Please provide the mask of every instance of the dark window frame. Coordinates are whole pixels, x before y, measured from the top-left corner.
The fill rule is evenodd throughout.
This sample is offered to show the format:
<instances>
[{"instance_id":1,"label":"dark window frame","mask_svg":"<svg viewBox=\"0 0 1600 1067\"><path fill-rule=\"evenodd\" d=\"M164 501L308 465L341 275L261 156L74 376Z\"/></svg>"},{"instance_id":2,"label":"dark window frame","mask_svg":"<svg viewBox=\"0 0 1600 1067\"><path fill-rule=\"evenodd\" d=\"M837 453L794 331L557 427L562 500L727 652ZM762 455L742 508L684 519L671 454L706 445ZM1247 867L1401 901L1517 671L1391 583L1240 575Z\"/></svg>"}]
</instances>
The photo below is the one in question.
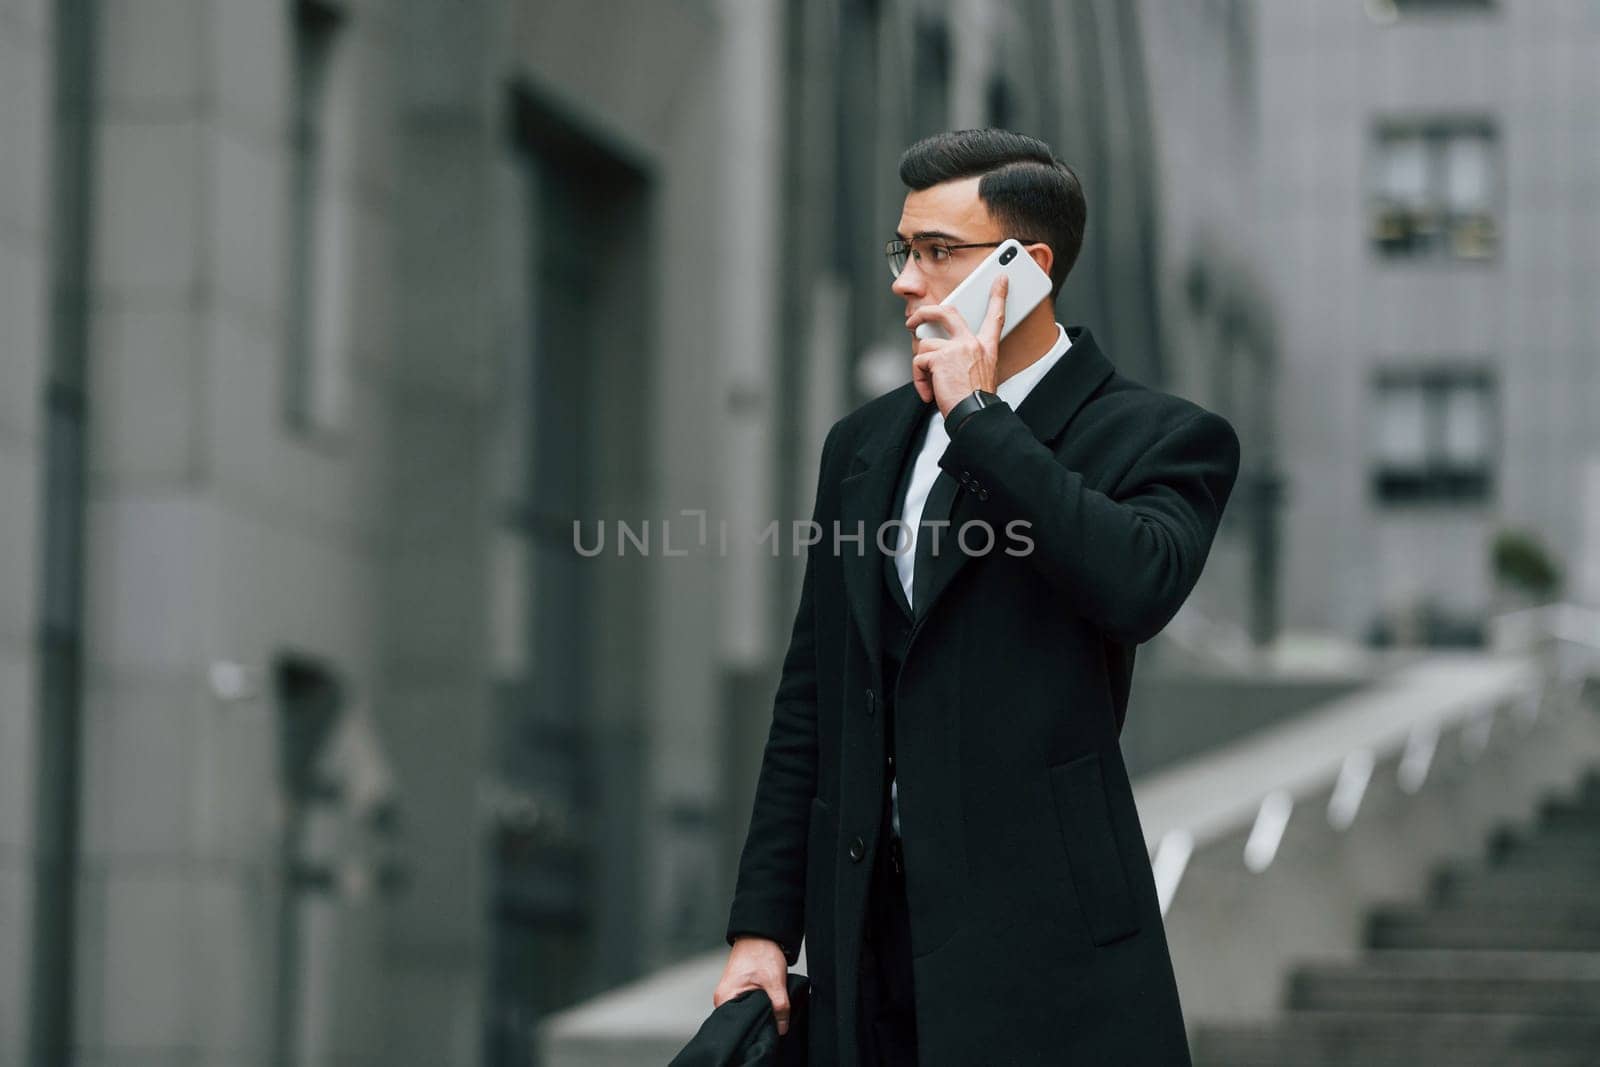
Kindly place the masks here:
<instances>
[{"instance_id":1,"label":"dark window frame","mask_svg":"<svg viewBox=\"0 0 1600 1067\"><path fill-rule=\"evenodd\" d=\"M1443 361L1412 366L1388 366L1377 369L1371 379L1374 419L1378 418L1385 391L1421 390L1424 422L1424 455L1417 465L1398 463L1376 452L1370 456L1370 488L1374 501L1382 507L1417 505L1476 505L1491 502L1495 488L1495 470L1501 445L1501 421L1498 400L1498 377L1493 367L1482 361ZM1470 462L1452 461L1446 454L1444 443L1446 408L1451 393L1466 389L1477 390L1483 402L1485 446L1481 460Z\"/></svg>"},{"instance_id":2,"label":"dark window frame","mask_svg":"<svg viewBox=\"0 0 1600 1067\"><path fill-rule=\"evenodd\" d=\"M985 92L985 107L990 128L1013 129L1017 126L1017 100L1011 84L1003 74L995 73L989 78Z\"/></svg>"},{"instance_id":3,"label":"dark window frame","mask_svg":"<svg viewBox=\"0 0 1600 1067\"><path fill-rule=\"evenodd\" d=\"M945 19L928 13L915 18L913 34L914 45L911 59L915 92L913 107L916 137L928 136L940 132L948 126L951 103L951 86L954 59L950 28Z\"/></svg>"},{"instance_id":4,"label":"dark window frame","mask_svg":"<svg viewBox=\"0 0 1600 1067\"><path fill-rule=\"evenodd\" d=\"M321 232L322 210L334 192L327 185L325 144L329 83L350 22L350 12L341 0L294 0L289 6L293 76L290 118L287 273L288 328L280 405L284 424L301 443L334 450L346 439L349 429L348 397L342 410L326 411L322 392L325 354L316 328L324 301L343 298L346 294L326 291L327 279L320 277L327 235ZM350 353L331 353L346 391L351 387Z\"/></svg>"},{"instance_id":5,"label":"dark window frame","mask_svg":"<svg viewBox=\"0 0 1600 1067\"><path fill-rule=\"evenodd\" d=\"M1502 223L1505 213L1505 158L1498 121L1486 114L1384 115L1373 122L1367 139L1365 175L1369 248L1382 263L1453 263L1473 265L1497 263L1504 244ZM1489 167L1487 205L1479 212L1456 212L1450 206L1446 190L1449 171L1444 158L1452 139L1477 138L1486 141ZM1426 153L1426 202L1419 208L1397 201L1381 183L1386 144L1409 139L1421 139ZM1480 253L1466 251L1474 240L1486 246Z\"/></svg>"},{"instance_id":6,"label":"dark window frame","mask_svg":"<svg viewBox=\"0 0 1600 1067\"><path fill-rule=\"evenodd\" d=\"M1463 14L1471 15L1497 13L1500 7L1498 0L1391 0L1397 15L1404 17L1408 15L1430 15Z\"/></svg>"}]
</instances>

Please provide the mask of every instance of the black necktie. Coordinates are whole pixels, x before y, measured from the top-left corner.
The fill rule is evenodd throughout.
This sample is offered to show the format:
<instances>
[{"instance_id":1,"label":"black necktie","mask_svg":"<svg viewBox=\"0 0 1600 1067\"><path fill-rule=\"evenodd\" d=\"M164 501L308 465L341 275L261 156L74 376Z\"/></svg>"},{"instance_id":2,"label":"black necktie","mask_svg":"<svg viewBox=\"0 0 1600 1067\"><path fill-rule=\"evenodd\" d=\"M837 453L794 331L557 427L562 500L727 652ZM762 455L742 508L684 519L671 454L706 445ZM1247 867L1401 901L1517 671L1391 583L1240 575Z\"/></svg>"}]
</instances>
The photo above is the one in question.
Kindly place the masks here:
<instances>
[{"instance_id":1,"label":"black necktie","mask_svg":"<svg viewBox=\"0 0 1600 1067\"><path fill-rule=\"evenodd\" d=\"M949 526L934 528L926 525L933 520L949 520L952 505L959 487L955 479L941 469L930 490L918 524L913 577L913 613L919 617L925 612L934 569L932 545L937 536L940 556L957 550L953 532Z\"/></svg>"}]
</instances>

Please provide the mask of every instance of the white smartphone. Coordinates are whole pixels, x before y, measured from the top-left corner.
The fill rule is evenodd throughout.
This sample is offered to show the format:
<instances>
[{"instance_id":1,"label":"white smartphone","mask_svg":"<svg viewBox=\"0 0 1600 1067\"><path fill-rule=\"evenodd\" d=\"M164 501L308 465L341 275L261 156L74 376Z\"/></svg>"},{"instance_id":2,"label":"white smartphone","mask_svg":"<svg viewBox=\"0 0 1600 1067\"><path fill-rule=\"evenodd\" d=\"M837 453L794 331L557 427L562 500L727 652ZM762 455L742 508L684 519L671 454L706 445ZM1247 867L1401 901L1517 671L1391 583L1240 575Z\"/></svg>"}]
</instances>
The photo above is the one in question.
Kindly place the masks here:
<instances>
[{"instance_id":1,"label":"white smartphone","mask_svg":"<svg viewBox=\"0 0 1600 1067\"><path fill-rule=\"evenodd\" d=\"M959 312L973 333L979 330L988 308L991 287L999 274L1004 273L1010 278L1001 335L1002 339L1050 294L1052 281L1016 239L1006 239L941 302ZM936 323L924 322L915 329L916 337L949 339L947 332Z\"/></svg>"}]
</instances>

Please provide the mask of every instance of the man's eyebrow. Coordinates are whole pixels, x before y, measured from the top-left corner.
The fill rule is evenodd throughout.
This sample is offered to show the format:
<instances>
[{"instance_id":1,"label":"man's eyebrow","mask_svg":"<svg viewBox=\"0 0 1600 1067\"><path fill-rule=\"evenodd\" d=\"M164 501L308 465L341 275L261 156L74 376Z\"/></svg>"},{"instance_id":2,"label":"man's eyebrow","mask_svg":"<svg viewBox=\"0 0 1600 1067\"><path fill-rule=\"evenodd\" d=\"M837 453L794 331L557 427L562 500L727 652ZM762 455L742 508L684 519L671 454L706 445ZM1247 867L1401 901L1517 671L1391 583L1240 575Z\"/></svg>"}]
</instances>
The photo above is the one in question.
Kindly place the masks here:
<instances>
[{"instance_id":1,"label":"man's eyebrow","mask_svg":"<svg viewBox=\"0 0 1600 1067\"><path fill-rule=\"evenodd\" d=\"M920 239L942 239L960 243L960 239L955 235L943 231L931 230L919 231L908 237L896 231L895 237L901 241Z\"/></svg>"}]
</instances>

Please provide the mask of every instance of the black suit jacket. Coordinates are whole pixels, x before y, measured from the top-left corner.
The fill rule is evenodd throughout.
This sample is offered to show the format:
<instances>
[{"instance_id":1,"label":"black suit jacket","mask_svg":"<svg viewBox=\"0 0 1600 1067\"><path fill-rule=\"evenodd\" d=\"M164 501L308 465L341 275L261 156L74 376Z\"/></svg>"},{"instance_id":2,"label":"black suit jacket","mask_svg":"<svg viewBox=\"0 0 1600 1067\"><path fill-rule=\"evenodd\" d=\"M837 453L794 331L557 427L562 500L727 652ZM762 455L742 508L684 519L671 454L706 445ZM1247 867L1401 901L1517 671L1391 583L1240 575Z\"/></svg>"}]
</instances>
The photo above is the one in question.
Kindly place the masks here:
<instances>
[{"instance_id":1,"label":"black suit jacket","mask_svg":"<svg viewBox=\"0 0 1600 1067\"><path fill-rule=\"evenodd\" d=\"M1160 632L1196 584L1238 472L1239 439L1223 417L1119 375L1085 328L1073 327L1071 347L1015 410L997 404L968 418L951 440L939 464L967 486L953 504L951 530L981 519L995 535L989 552L980 526L971 528L965 553L951 537L936 562L928 606L913 628L891 704L912 940L919 1049L925 1065L1189 1062L1181 1010L1142 834L1119 744L1136 646ZM880 626L885 571L875 532L897 515L893 498L904 452L930 409L907 383L836 422L824 443L814 514L824 536L808 553L800 600L777 694L727 931L772 937L794 960L804 936L811 987L812 1063L856 1063L857 961L886 778Z\"/></svg>"}]
</instances>

